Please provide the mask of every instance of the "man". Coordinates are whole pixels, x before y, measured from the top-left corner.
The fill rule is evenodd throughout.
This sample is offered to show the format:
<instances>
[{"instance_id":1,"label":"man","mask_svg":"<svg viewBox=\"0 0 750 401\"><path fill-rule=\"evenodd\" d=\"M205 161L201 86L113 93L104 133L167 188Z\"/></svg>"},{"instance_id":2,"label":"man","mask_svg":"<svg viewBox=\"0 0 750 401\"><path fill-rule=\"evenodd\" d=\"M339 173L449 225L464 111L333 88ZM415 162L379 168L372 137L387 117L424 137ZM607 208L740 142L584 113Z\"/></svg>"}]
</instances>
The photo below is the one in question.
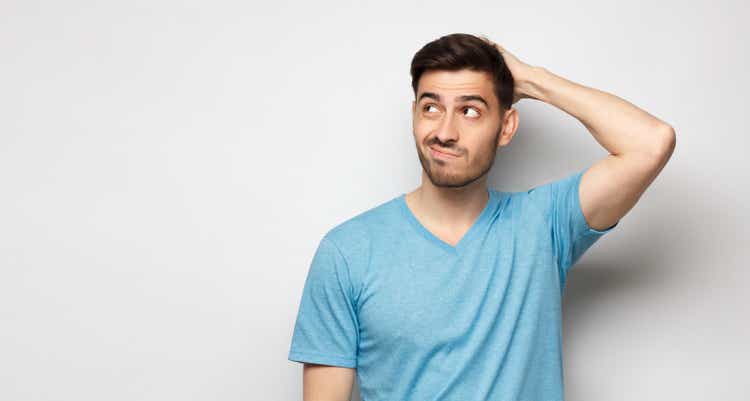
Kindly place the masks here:
<instances>
[{"instance_id":1,"label":"man","mask_svg":"<svg viewBox=\"0 0 750 401\"><path fill-rule=\"evenodd\" d=\"M561 299L569 269L597 239L614 229L662 169L675 148L675 131L671 126L619 97L566 80L543 68L528 65L485 37L453 33L425 45L413 58L411 69L415 98L412 109L415 145L423 170L421 186L339 224L324 235L313 258L303 290L288 359L303 363L304 401L349 401L356 373L363 401L432 400L561 401L564 395L561 349ZM520 192L504 192L488 188L486 181L498 147L510 144L518 126L518 112L511 105L524 97L546 102L577 118L610 154L594 164L564 178Z\"/></svg>"}]
</instances>

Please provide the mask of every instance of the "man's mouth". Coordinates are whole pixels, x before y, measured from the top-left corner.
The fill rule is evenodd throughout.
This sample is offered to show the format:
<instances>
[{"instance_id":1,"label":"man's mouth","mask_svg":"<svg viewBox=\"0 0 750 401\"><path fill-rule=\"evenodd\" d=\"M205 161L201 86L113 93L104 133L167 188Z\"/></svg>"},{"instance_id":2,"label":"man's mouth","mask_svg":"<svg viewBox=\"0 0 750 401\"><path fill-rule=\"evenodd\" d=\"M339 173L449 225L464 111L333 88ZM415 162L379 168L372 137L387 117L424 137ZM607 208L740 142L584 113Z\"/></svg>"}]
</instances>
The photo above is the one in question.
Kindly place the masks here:
<instances>
[{"instance_id":1,"label":"man's mouth","mask_svg":"<svg viewBox=\"0 0 750 401\"><path fill-rule=\"evenodd\" d=\"M433 157L445 159L453 159L458 157L458 155L444 151L442 151L434 147L430 146L430 150Z\"/></svg>"}]
</instances>

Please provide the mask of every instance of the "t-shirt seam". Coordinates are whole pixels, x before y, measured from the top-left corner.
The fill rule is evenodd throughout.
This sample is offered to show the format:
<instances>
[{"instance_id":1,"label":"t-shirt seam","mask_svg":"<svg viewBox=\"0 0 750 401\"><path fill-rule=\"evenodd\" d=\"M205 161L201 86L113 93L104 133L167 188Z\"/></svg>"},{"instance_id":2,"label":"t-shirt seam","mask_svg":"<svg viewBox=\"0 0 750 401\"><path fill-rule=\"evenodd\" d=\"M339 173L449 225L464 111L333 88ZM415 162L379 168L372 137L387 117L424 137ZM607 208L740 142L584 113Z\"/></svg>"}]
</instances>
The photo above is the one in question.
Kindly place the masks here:
<instances>
[{"instance_id":1,"label":"t-shirt seam","mask_svg":"<svg viewBox=\"0 0 750 401\"><path fill-rule=\"evenodd\" d=\"M352 281L353 276L349 261L342 251L340 250L339 246L335 243L333 239L326 235L322 240L331 244L331 245L344 261L348 277L348 281L350 286L349 291L352 298L353 304L352 306L357 310L358 298L358 291L355 291L355 284L353 279ZM357 293L355 297L355 292Z\"/></svg>"},{"instance_id":2,"label":"t-shirt seam","mask_svg":"<svg viewBox=\"0 0 750 401\"><path fill-rule=\"evenodd\" d=\"M355 283L352 278L353 276L351 269L350 264L346 257L332 238L327 235L325 235L322 240L328 242L340 256L344 262L348 277L348 281L350 286L349 293L349 297L351 300L350 305L355 314L356 334L355 342L357 347L357 354L360 341L360 325L358 313L359 309L359 298L360 290L356 290L356 296L354 291ZM356 287L360 287L360 283L356 283Z\"/></svg>"}]
</instances>

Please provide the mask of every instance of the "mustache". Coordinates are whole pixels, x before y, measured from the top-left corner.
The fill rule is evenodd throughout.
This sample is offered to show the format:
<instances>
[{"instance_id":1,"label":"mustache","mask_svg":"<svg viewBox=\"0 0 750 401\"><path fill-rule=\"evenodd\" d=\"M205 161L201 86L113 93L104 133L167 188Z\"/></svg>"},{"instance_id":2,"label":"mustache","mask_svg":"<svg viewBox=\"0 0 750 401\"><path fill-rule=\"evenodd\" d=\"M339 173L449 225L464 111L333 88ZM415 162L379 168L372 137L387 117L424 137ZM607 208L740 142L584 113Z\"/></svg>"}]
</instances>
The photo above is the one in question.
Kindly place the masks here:
<instances>
[{"instance_id":1,"label":"mustache","mask_svg":"<svg viewBox=\"0 0 750 401\"><path fill-rule=\"evenodd\" d=\"M446 146L439 141L433 140L432 140L427 143L428 148L429 147L433 147L440 151L444 151L444 153L447 153L457 155L462 155L464 152L457 148L456 147Z\"/></svg>"}]
</instances>

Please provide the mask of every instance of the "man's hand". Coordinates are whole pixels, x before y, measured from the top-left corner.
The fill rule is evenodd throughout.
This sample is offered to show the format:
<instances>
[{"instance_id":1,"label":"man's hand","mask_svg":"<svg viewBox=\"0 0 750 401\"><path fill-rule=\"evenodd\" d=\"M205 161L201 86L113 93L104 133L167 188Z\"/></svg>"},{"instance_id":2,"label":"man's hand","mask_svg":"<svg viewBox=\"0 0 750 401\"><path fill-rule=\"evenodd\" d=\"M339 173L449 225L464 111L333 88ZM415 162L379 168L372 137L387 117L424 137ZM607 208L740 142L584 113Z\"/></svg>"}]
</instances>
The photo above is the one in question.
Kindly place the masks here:
<instances>
[{"instance_id":1,"label":"man's hand","mask_svg":"<svg viewBox=\"0 0 750 401\"><path fill-rule=\"evenodd\" d=\"M538 99L531 95L528 83L530 79L530 75L533 74L535 67L521 61L516 57L505 49L500 45L486 38L482 38L499 50L515 81L514 90L514 98L512 103L514 104L521 99L527 98Z\"/></svg>"}]
</instances>

